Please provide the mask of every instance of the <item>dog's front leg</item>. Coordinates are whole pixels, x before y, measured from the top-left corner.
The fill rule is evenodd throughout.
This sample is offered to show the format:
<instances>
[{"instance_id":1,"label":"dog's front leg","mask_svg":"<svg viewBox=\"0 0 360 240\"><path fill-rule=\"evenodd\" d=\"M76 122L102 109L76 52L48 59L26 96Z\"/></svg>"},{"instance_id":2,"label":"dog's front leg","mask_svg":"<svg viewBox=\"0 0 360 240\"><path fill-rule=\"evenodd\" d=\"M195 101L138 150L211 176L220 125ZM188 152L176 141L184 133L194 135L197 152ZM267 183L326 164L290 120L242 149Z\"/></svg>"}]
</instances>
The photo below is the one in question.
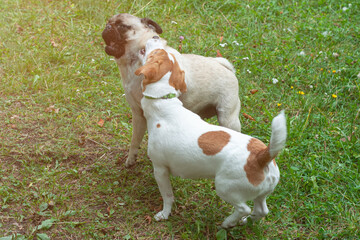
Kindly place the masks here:
<instances>
[{"instance_id":1,"label":"dog's front leg","mask_svg":"<svg viewBox=\"0 0 360 240\"><path fill-rule=\"evenodd\" d=\"M169 174L169 170L165 167L156 167L154 164L154 172L155 178L159 188L161 195L163 199L163 209L154 216L155 220L160 221L160 220L167 219L171 212L172 205L174 201L174 197L171 185Z\"/></svg>"},{"instance_id":2,"label":"dog's front leg","mask_svg":"<svg viewBox=\"0 0 360 240\"><path fill-rule=\"evenodd\" d=\"M143 114L142 110L134 111L134 109L132 109L133 125L132 136L131 143L129 151L127 161L126 159L125 165L126 167L130 167L135 164L140 144L144 136L147 127L146 126L146 120Z\"/></svg>"}]
</instances>

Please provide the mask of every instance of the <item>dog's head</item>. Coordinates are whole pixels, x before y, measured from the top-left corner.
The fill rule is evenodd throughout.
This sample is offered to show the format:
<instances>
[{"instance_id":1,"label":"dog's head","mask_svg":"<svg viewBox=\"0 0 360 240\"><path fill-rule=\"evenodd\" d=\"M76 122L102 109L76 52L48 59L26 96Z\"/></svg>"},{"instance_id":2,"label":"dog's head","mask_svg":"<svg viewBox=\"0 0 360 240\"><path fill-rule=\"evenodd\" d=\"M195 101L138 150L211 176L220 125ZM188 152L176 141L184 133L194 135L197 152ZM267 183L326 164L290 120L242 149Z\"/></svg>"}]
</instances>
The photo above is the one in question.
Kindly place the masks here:
<instances>
[{"instance_id":1,"label":"dog's head","mask_svg":"<svg viewBox=\"0 0 360 240\"><path fill-rule=\"evenodd\" d=\"M152 83L155 83L163 79L166 74L170 75L167 82L164 83L181 92L186 92L187 89L185 81L185 74L183 70L181 70L179 65L174 55L169 53L165 51L162 45L161 40L157 37L153 38L148 40L146 44L145 62L144 65L139 68L135 71L135 75L144 75L144 79L142 83L143 89L143 93L146 89L146 86Z\"/></svg>"},{"instance_id":2,"label":"dog's head","mask_svg":"<svg viewBox=\"0 0 360 240\"><path fill-rule=\"evenodd\" d=\"M118 58L122 57L125 53L127 47L126 45L131 41L141 39L146 35L153 36L162 33L162 29L157 23L152 20L148 18L139 18L126 13L122 13L114 16L110 18L105 28L102 33L102 36L106 44L105 51L108 55Z\"/></svg>"}]
</instances>

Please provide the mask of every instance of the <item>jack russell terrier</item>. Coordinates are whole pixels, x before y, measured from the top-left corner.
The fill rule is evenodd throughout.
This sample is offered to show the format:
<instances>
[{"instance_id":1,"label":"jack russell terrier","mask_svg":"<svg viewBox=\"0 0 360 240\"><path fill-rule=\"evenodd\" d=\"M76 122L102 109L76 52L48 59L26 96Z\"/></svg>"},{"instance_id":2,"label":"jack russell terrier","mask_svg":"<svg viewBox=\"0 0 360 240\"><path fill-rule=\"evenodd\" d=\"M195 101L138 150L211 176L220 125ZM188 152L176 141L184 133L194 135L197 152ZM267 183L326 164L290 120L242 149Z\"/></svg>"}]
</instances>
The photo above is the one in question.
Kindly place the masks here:
<instances>
[{"instance_id":1,"label":"jack russell terrier","mask_svg":"<svg viewBox=\"0 0 360 240\"><path fill-rule=\"evenodd\" d=\"M234 213L226 218L222 224L223 228L233 227L238 223L245 224L249 215L251 219L256 220L265 216L269 211L266 204L266 197L273 191L279 180L280 174L274 159L284 147L287 133L285 115L283 111L273 119L271 137L269 146L255 138L227 128L210 124L202 120L199 116L183 107L182 102L177 98L181 92L186 92L186 85L184 79L186 73L181 70L177 61L173 54L166 52L158 36L148 40L146 44L146 52L143 58L143 66L137 69L135 75L144 74L142 85L144 98L142 98L141 103L147 123L148 133L148 154L153 164L155 177L163 200L163 209L154 216L156 220L168 219L174 201L174 197L169 177L170 173L175 176L194 179L199 178L214 178L217 195L235 207ZM250 200L254 200L254 209L252 213L250 208L245 203Z\"/></svg>"}]
</instances>

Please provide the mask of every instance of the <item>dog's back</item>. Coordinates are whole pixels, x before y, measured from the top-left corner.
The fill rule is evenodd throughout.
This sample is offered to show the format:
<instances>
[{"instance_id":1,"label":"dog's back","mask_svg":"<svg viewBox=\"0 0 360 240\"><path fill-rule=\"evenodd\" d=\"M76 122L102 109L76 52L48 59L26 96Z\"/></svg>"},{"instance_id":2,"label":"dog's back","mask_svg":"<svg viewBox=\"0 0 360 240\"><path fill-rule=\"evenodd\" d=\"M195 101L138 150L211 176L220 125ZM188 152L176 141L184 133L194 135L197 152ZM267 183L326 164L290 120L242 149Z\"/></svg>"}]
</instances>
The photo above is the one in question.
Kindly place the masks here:
<instances>
[{"instance_id":1,"label":"dog's back","mask_svg":"<svg viewBox=\"0 0 360 240\"><path fill-rule=\"evenodd\" d=\"M154 174L164 201L164 209L155 215L155 220L168 219L174 198L169 178L169 174L186 178L215 178L216 193L224 200L232 204L235 208L235 212L224 220L222 226L226 228L236 225L242 218L248 216L252 210L245 203L250 200L254 200L254 210L251 216L255 220L265 216L268 212L266 204L266 196L273 191L279 180L280 172L273 158L284 148L286 136L286 124L284 112L275 117L272 123L272 132L269 147L257 139L230 129L208 123L204 121L196 114L186 109L178 98L180 90L182 93L187 89L182 87L185 82L184 71L180 68L175 55L170 54L163 49L159 40L153 39L147 43L146 50L150 52L147 58L145 65L136 70L135 75L143 74L145 77L143 81L143 91L144 97L141 102L147 122L149 135L148 146L148 154L154 165Z\"/></svg>"}]
</instances>

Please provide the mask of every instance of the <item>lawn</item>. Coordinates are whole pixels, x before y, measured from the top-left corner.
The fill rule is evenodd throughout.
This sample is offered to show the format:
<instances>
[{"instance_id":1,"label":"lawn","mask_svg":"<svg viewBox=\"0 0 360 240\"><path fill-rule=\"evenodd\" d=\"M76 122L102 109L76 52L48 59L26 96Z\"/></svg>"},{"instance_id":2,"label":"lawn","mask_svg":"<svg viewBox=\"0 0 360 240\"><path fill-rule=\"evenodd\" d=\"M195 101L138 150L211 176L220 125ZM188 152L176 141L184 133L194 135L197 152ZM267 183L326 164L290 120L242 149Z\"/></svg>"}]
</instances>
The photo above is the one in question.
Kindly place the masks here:
<instances>
[{"instance_id":1,"label":"lawn","mask_svg":"<svg viewBox=\"0 0 360 240\"><path fill-rule=\"evenodd\" d=\"M300 1L254 0L202 1L196 0L172 1L2 0L0 9L0 239L255 239L354 239L360 237L360 179L359 174L360 152L360 6L356 0L304 0ZM271 119L285 108L288 124L288 138L286 148L277 158L282 180L268 200L269 214L264 220L226 230L220 228L221 221L233 210L230 206L217 197L212 180L194 180L172 179L176 200L173 213L168 221L156 222L152 217L163 205L146 152L146 138L142 145L137 165L130 169L123 167L132 132L130 108L125 99L119 71L114 60L105 53L101 32L112 14L127 12L140 17L148 17L160 24L164 31L162 37L168 40L169 45L183 52L215 57L219 53L231 61L237 70L242 106L240 116L242 131L269 143ZM180 44L179 37L185 38Z\"/></svg>"}]
</instances>

